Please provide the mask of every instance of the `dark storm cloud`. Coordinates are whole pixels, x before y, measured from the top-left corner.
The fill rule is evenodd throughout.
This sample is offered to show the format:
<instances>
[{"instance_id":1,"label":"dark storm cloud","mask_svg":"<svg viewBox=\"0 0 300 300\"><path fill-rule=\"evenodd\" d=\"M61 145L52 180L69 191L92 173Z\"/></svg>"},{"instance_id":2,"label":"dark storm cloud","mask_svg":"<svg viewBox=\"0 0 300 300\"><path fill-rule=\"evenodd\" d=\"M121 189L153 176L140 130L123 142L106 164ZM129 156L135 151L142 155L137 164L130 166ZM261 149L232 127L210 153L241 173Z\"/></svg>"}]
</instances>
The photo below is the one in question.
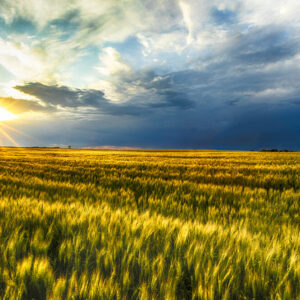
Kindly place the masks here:
<instances>
[{"instance_id":1,"label":"dark storm cloud","mask_svg":"<svg viewBox=\"0 0 300 300\"><path fill-rule=\"evenodd\" d=\"M280 28L276 29L272 27L268 27L254 30L247 34L243 34L236 37L236 40L230 52L233 58L243 64L266 64L283 60L293 56L296 54L299 48L299 41L295 41L292 36L289 36L286 30Z\"/></svg>"},{"instance_id":2,"label":"dark storm cloud","mask_svg":"<svg viewBox=\"0 0 300 300\"><path fill-rule=\"evenodd\" d=\"M114 115L142 115L148 113L153 110L161 108L173 108L188 109L194 107L194 102L187 97L184 93L175 91L165 88L166 86L162 85L158 88L154 89L153 87L157 85L156 82L154 84L147 87L153 94L152 99L145 99L142 97L134 97L125 102L118 103L113 102L106 98L103 92L99 90L87 89L75 89L64 86L50 86L35 82L25 84L24 86L15 86L16 89L24 93L35 97L39 99L48 107L59 110L59 107L74 109L85 108L92 108L92 114L98 113ZM135 82L136 86L146 87L147 84L143 81L139 80L139 82ZM38 103L36 109L40 111L40 106Z\"/></svg>"},{"instance_id":3,"label":"dark storm cloud","mask_svg":"<svg viewBox=\"0 0 300 300\"><path fill-rule=\"evenodd\" d=\"M192 60L189 65L189 70L185 71L187 76L194 81L194 73L198 68L202 70L202 80L208 79L218 76L219 78L228 73L238 74L241 72L252 72L259 73L267 66L279 62L284 62L285 60L292 59L300 52L300 37L297 31L291 33L287 28L266 26L252 29L247 32L232 35L227 43L220 48L212 48L211 51Z\"/></svg>"},{"instance_id":4,"label":"dark storm cloud","mask_svg":"<svg viewBox=\"0 0 300 300\"><path fill-rule=\"evenodd\" d=\"M74 89L64 86L51 86L45 85L41 83L36 82L32 82L22 86L16 86L15 89L27 94L38 98L44 102L48 105L59 105L65 107L71 107L92 106L96 106L105 101L103 92L94 90L86 90Z\"/></svg>"},{"instance_id":5,"label":"dark storm cloud","mask_svg":"<svg viewBox=\"0 0 300 300\"><path fill-rule=\"evenodd\" d=\"M300 123L299 118L300 112L300 108L293 105L280 105L270 106L265 104L263 105L257 105L247 106L247 109L239 112L232 121L215 135L213 142L215 145L220 144L231 148L235 148L243 145L251 149L271 148L273 147L281 149L287 148L299 150L299 144L298 135L300 131Z\"/></svg>"},{"instance_id":6,"label":"dark storm cloud","mask_svg":"<svg viewBox=\"0 0 300 300\"><path fill-rule=\"evenodd\" d=\"M201 111L182 111L177 114L164 114L163 116L155 114L147 114L140 118L133 118L129 116L105 115L94 120L81 120L67 124L58 136L57 131L65 124L58 120L54 127L45 125L46 131L34 129L37 135L45 140L50 144L61 143L79 147L87 145L91 146L108 145L153 148L186 148L233 149L246 149L244 150L267 148L292 149L299 150L299 142L297 138L300 128L298 117L300 113L300 107L296 105L290 105L283 108L280 104L272 108L266 105L247 105L243 106L237 105L231 108L230 113L226 107L215 109L206 107Z\"/></svg>"},{"instance_id":7,"label":"dark storm cloud","mask_svg":"<svg viewBox=\"0 0 300 300\"><path fill-rule=\"evenodd\" d=\"M294 37L289 36L283 29L271 29L267 26L264 30L254 30L248 33L234 38L234 42L228 47L219 52L218 51L208 55L204 58L200 57L196 60L192 61L190 65L191 69L171 73L166 76L167 82L181 90L199 105L222 105L228 103L229 105L246 102L263 103L268 103L271 105L276 101L280 100L290 104L299 93L299 86L297 78L300 76L300 70L297 64L280 67L280 64L288 60L292 60L299 52L299 44ZM206 67L201 67L204 62ZM274 65L278 62L278 66Z\"/></svg>"},{"instance_id":8,"label":"dark storm cloud","mask_svg":"<svg viewBox=\"0 0 300 300\"><path fill-rule=\"evenodd\" d=\"M152 107L157 107L155 108L164 107L178 107L184 109L192 108L195 106L195 102L193 101L184 93L173 91L163 91L158 93L163 96L163 101L160 101L156 103L150 103L149 105Z\"/></svg>"}]
</instances>

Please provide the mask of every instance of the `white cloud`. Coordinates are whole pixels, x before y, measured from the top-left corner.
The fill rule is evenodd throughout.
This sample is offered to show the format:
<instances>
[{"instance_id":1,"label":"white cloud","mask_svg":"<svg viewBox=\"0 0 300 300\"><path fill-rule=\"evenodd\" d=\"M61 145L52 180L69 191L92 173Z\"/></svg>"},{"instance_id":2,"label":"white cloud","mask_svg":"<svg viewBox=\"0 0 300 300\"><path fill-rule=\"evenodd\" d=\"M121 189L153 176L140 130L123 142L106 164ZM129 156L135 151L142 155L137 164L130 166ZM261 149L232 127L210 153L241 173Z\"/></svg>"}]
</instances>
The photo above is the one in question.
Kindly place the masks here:
<instances>
[{"instance_id":1,"label":"white cloud","mask_svg":"<svg viewBox=\"0 0 300 300\"><path fill-rule=\"evenodd\" d=\"M179 5L181 9L183 17L184 22L186 25L188 32L187 40L187 44L191 44L195 39L194 34L194 23L191 16L191 8L187 3L183 1L179 1Z\"/></svg>"},{"instance_id":2,"label":"white cloud","mask_svg":"<svg viewBox=\"0 0 300 300\"><path fill-rule=\"evenodd\" d=\"M17 78L21 80L29 80L35 77L40 78L41 74L44 73L48 66L42 63L41 57L36 53L32 49L29 45L19 42L6 41L0 38L0 63L10 72Z\"/></svg>"},{"instance_id":3,"label":"white cloud","mask_svg":"<svg viewBox=\"0 0 300 300\"><path fill-rule=\"evenodd\" d=\"M146 34L138 33L137 36L140 42L144 47L144 56L153 55L158 55L159 53L170 52L176 53L180 55L186 47L186 33L182 30L179 30L168 33L161 33L163 34L155 33Z\"/></svg>"},{"instance_id":4,"label":"white cloud","mask_svg":"<svg viewBox=\"0 0 300 300\"><path fill-rule=\"evenodd\" d=\"M85 53L83 49L78 49L78 45L72 41L60 41L58 36L51 36L45 37L40 40L28 39L23 42L22 40L18 41L18 37L11 34L7 40L0 38L0 64L11 73L15 76L18 81L38 81L46 83L61 83L68 79L65 69Z\"/></svg>"},{"instance_id":5,"label":"white cloud","mask_svg":"<svg viewBox=\"0 0 300 300\"><path fill-rule=\"evenodd\" d=\"M103 48L101 54L100 53L99 58L101 65L101 66L96 68L100 73L102 75L112 75L117 74L121 72L129 72L131 69L128 65L123 62L122 62L120 54L114 48L110 47L105 47L107 48Z\"/></svg>"},{"instance_id":6,"label":"white cloud","mask_svg":"<svg viewBox=\"0 0 300 300\"><path fill-rule=\"evenodd\" d=\"M241 2L240 19L242 23L246 23L253 26L263 26L272 24L273 25L277 24L299 26L300 22L299 16L300 10L300 2L293 0L266 0L262 1L258 0L246 0Z\"/></svg>"},{"instance_id":7,"label":"white cloud","mask_svg":"<svg viewBox=\"0 0 300 300\"><path fill-rule=\"evenodd\" d=\"M92 88L99 89L105 92L105 96L109 99L118 102L125 101L129 98L125 96L126 92L125 84L121 93L119 87L119 79L122 74L128 74L132 72L132 68L123 61L122 60L120 53L111 47L107 47L102 49L101 53L99 55L99 66L95 67L99 74L99 78L94 78L87 88Z\"/></svg>"}]
</instances>

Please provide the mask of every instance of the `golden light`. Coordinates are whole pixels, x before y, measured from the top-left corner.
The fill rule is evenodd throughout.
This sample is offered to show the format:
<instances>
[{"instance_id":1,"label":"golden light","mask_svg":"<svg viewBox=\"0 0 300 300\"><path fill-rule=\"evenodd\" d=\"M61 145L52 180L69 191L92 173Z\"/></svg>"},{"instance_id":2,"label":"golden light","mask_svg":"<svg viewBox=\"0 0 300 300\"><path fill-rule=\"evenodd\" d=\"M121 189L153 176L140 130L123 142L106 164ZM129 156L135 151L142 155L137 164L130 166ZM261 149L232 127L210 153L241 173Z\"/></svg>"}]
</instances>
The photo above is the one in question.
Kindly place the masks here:
<instances>
[{"instance_id":1,"label":"golden light","mask_svg":"<svg viewBox=\"0 0 300 300\"><path fill-rule=\"evenodd\" d=\"M4 108L1 108L0 106L0 122L2 121L6 121L16 119L17 117L18 116L14 114L12 113L11 113Z\"/></svg>"}]
</instances>

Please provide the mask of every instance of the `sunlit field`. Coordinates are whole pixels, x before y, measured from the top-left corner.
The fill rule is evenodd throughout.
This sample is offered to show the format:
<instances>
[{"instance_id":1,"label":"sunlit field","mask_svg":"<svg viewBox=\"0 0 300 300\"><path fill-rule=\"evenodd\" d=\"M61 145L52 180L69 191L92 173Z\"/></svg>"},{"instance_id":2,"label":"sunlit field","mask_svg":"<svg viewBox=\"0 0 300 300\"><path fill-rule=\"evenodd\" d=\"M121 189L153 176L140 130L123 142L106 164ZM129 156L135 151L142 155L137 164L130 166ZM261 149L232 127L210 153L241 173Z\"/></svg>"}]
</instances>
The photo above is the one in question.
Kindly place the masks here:
<instances>
[{"instance_id":1,"label":"sunlit field","mask_svg":"<svg viewBox=\"0 0 300 300\"><path fill-rule=\"evenodd\" d=\"M0 148L0 299L300 299L300 153L223 152L219 151L112 151Z\"/></svg>"}]
</instances>

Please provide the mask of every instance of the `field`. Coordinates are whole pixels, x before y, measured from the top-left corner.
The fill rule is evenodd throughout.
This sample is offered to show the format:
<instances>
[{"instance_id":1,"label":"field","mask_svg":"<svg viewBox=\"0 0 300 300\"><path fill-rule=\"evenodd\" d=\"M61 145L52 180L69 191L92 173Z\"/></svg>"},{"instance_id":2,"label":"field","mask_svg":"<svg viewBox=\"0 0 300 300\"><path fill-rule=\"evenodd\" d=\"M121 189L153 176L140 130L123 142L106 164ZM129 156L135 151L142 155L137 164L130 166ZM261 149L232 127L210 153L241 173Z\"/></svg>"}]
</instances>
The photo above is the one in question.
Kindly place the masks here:
<instances>
[{"instance_id":1,"label":"field","mask_svg":"<svg viewBox=\"0 0 300 300\"><path fill-rule=\"evenodd\" d=\"M223 152L219 151L110 151L0 148L0 299L300 299L300 153Z\"/></svg>"}]
</instances>

